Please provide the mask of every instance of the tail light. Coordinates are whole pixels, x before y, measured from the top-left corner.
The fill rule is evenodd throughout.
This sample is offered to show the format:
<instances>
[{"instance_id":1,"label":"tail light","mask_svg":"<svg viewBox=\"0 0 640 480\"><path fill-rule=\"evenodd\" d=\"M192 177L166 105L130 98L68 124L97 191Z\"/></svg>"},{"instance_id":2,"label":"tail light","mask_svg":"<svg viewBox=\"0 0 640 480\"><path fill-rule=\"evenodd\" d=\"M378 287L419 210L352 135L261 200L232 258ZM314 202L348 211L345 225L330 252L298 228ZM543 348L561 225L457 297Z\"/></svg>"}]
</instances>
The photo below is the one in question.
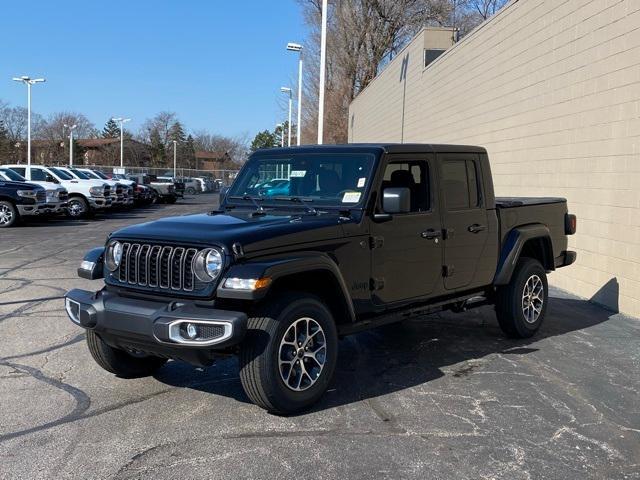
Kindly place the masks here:
<instances>
[{"instance_id":1,"label":"tail light","mask_svg":"<svg viewBox=\"0 0 640 480\"><path fill-rule=\"evenodd\" d=\"M568 214L565 214L565 234L570 235L571 235L575 234L577 227L577 219L575 215L566 213Z\"/></svg>"}]
</instances>

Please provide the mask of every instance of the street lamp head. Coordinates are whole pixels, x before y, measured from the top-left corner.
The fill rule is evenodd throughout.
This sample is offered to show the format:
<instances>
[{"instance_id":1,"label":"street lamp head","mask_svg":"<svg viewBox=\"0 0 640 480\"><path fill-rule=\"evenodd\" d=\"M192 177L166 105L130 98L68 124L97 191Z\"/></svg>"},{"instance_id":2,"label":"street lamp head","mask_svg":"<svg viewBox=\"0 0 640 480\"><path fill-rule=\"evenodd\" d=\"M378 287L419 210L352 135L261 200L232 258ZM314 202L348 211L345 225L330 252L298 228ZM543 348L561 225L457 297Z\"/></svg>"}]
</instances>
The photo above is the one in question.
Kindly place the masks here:
<instances>
[{"instance_id":1,"label":"street lamp head","mask_svg":"<svg viewBox=\"0 0 640 480\"><path fill-rule=\"evenodd\" d=\"M47 81L43 78L40 78L36 79L30 80L31 83L41 83Z\"/></svg>"},{"instance_id":2,"label":"street lamp head","mask_svg":"<svg viewBox=\"0 0 640 480\"><path fill-rule=\"evenodd\" d=\"M303 48L303 46L299 44L290 42L290 43L287 44L287 50L290 51L301 52Z\"/></svg>"},{"instance_id":3,"label":"street lamp head","mask_svg":"<svg viewBox=\"0 0 640 480\"><path fill-rule=\"evenodd\" d=\"M282 93L286 93L290 95L290 97L292 92L291 88L287 87L281 87L281 89L280 89Z\"/></svg>"}]
</instances>

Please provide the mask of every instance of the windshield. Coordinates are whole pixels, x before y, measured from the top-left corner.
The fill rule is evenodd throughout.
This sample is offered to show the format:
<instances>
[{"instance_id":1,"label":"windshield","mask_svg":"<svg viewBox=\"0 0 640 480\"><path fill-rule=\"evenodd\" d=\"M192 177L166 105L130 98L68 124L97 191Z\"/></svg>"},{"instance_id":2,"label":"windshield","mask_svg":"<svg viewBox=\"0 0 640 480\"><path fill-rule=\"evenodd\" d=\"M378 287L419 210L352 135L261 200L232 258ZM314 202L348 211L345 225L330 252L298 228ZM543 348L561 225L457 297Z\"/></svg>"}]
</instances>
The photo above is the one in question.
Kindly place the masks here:
<instances>
[{"instance_id":1,"label":"windshield","mask_svg":"<svg viewBox=\"0 0 640 480\"><path fill-rule=\"evenodd\" d=\"M96 174L90 171L87 171L83 170L82 173L86 176L91 179L101 179ZM74 171L75 173L75 170Z\"/></svg>"},{"instance_id":2,"label":"windshield","mask_svg":"<svg viewBox=\"0 0 640 480\"><path fill-rule=\"evenodd\" d=\"M19 182L24 182L27 180L26 179L14 171L10 169L6 168L2 168L1 170L0 168L0 173L4 174L5 177L9 180Z\"/></svg>"},{"instance_id":3,"label":"windshield","mask_svg":"<svg viewBox=\"0 0 640 480\"><path fill-rule=\"evenodd\" d=\"M50 170L54 172L60 179L67 180L73 180L73 176L66 172L58 168L51 168Z\"/></svg>"},{"instance_id":4,"label":"windshield","mask_svg":"<svg viewBox=\"0 0 640 480\"><path fill-rule=\"evenodd\" d=\"M77 178L85 180L89 180L91 178L86 174L76 169L69 169Z\"/></svg>"},{"instance_id":5,"label":"windshield","mask_svg":"<svg viewBox=\"0 0 640 480\"><path fill-rule=\"evenodd\" d=\"M259 155L250 158L229 190L227 198L248 196L265 201L293 200L300 199L313 202L318 206L355 206L365 199L365 190L370 182L375 156L367 153L349 154L328 154L292 154L284 156Z\"/></svg>"},{"instance_id":6,"label":"windshield","mask_svg":"<svg viewBox=\"0 0 640 480\"><path fill-rule=\"evenodd\" d=\"M104 180L108 180L108 177L103 173L99 171L91 171L96 177Z\"/></svg>"}]
</instances>

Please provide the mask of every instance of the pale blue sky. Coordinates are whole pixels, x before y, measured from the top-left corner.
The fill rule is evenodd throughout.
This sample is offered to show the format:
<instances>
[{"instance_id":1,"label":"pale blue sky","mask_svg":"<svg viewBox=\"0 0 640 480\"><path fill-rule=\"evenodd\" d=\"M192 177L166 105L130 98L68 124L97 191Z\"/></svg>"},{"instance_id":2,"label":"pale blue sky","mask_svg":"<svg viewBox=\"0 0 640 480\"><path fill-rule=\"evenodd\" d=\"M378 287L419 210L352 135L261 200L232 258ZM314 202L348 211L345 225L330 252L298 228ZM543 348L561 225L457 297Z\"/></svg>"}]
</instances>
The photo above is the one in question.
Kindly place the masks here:
<instances>
[{"instance_id":1,"label":"pale blue sky","mask_svg":"<svg viewBox=\"0 0 640 480\"><path fill-rule=\"evenodd\" d=\"M55 111L75 111L85 113L100 129L110 116L132 117L131 129L135 130L145 119L162 110L175 111L190 130L207 129L215 133L234 135L272 128L282 114L278 104L279 88L296 78L297 56L284 50L288 41L304 41L305 30L299 6L294 0L207 1L203 0L116 0L103 2L71 0L63 2L33 0L29 2L3 2L0 35L0 98L14 105L26 106L26 88L10 80L16 75L45 76L48 83L33 88L33 110L46 116Z\"/></svg>"}]
</instances>

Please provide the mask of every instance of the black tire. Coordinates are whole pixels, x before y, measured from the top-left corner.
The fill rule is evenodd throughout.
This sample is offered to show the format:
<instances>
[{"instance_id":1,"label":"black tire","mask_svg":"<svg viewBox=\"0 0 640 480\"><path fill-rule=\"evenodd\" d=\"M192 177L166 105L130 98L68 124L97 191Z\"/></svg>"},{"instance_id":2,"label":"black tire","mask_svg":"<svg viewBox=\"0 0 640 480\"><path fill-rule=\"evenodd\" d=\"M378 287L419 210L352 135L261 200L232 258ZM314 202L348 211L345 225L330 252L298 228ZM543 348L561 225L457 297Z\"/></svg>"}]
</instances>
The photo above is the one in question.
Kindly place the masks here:
<instances>
[{"instance_id":1,"label":"black tire","mask_svg":"<svg viewBox=\"0 0 640 480\"><path fill-rule=\"evenodd\" d=\"M245 392L252 402L272 413L279 414L290 414L309 408L319 399L329 386L337 361L338 338L335 323L330 311L317 297L309 294L298 294L290 293L269 301L248 320L246 337L241 346L240 359L240 379ZM320 325L324 341L324 363L318 372L319 363L303 357L306 343L301 344L297 350L301 357L295 357L296 347L289 347L292 354L290 368L294 369L293 362L299 359L297 365L301 363L309 367L309 371L296 366L296 374L304 370L299 376L306 381L298 383L298 388L303 387L303 391L296 391L286 385L279 363L281 343L293 324L298 321L303 322L306 317ZM317 335L309 335L312 348L321 353L322 336ZM289 371L290 382L295 385L295 377ZM310 377L315 375L315 381ZM320 341L314 345L318 338Z\"/></svg>"},{"instance_id":2,"label":"black tire","mask_svg":"<svg viewBox=\"0 0 640 480\"><path fill-rule=\"evenodd\" d=\"M122 350L114 348L108 345L93 331L87 329L86 334L86 339L89 350L96 363L105 370L120 377L127 378L134 378L150 376L166 363L167 359L153 356L135 357Z\"/></svg>"},{"instance_id":3,"label":"black tire","mask_svg":"<svg viewBox=\"0 0 640 480\"><path fill-rule=\"evenodd\" d=\"M510 338L528 338L533 336L543 323L548 303L548 284L545 270L538 260L526 257L519 259L509 284L499 288L497 292L496 311L498 322L504 333ZM535 277L541 282L541 291L536 295L526 295L525 288L531 289L531 285L537 285ZM541 304L536 298L541 297Z\"/></svg>"},{"instance_id":4,"label":"black tire","mask_svg":"<svg viewBox=\"0 0 640 480\"><path fill-rule=\"evenodd\" d=\"M11 202L7 201L0 201L0 228L9 228L15 226L19 223L19 216L18 212L16 208Z\"/></svg>"},{"instance_id":5,"label":"black tire","mask_svg":"<svg viewBox=\"0 0 640 480\"><path fill-rule=\"evenodd\" d=\"M80 219L89 217L91 212L87 201L82 197L75 196L68 199L67 214L70 218L75 219Z\"/></svg>"},{"instance_id":6,"label":"black tire","mask_svg":"<svg viewBox=\"0 0 640 480\"><path fill-rule=\"evenodd\" d=\"M172 197L168 197L166 200L168 204L175 204L177 200L177 197L175 196L170 196Z\"/></svg>"},{"instance_id":7,"label":"black tire","mask_svg":"<svg viewBox=\"0 0 640 480\"><path fill-rule=\"evenodd\" d=\"M186 194L191 195L195 195L196 192L194 188L192 187L188 187L185 192Z\"/></svg>"}]
</instances>

